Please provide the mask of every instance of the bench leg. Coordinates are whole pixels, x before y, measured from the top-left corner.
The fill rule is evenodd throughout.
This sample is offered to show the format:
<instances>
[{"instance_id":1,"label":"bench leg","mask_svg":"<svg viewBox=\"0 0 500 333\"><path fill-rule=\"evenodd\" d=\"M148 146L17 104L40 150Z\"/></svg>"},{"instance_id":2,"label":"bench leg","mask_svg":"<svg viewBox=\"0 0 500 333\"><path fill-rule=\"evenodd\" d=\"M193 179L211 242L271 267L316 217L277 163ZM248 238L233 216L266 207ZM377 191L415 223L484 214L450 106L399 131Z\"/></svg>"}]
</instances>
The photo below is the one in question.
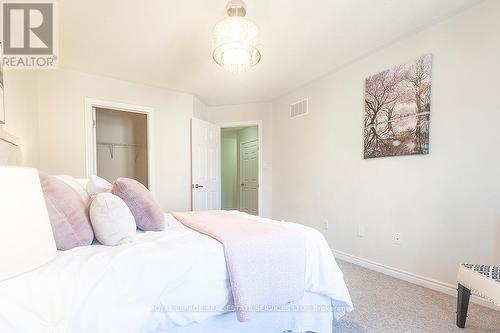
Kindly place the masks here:
<instances>
[{"instance_id":1,"label":"bench leg","mask_svg":"<svg viewBox=\"0 0 500 333\"><path fill-rule=\"evenodd\" d=\"M457 314L456 325L460 328L464 328L465 326L470 297L470 290L458 283L457 309Z\"/></svg>"}]
</instances>

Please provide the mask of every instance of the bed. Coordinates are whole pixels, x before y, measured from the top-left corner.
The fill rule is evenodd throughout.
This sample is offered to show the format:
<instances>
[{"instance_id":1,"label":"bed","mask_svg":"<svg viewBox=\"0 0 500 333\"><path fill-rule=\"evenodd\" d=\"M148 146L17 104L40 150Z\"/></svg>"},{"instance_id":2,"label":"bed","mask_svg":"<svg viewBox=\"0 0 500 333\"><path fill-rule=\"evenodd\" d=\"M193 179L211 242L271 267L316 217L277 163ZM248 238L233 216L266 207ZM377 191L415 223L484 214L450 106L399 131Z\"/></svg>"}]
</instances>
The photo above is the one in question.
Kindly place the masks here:
<instances>
[{"instance_id":1,"label":"bed","mask_svg":"<svg viewBox=\"0 0 500 333\"><path fill-rule=\"evenodd\" d=\"M341 272L326 241L318 231L298 224L273 221L257 217L252 217L264 223L276 223L299 232L304 236L306 251L306 275L304 296L299 300L283 306L263 309L249 321L241 322L237 319L222 245L215 239L184 226L170 214L166 214L167 228L161 232L138 232L135 242L112 247L94 244L59 252L52 261L28 273L0 282L0 332L86 333L115 332L126 333L149 332L172 333L222 333L227 332L250 333L311 332L332 333L332 320L337 319L352 309L351 300ZM16 163L19 157L17 146L0 139L0 156L9 156L8 164Z\"/></svg>"},{"instance_id":2,"label":"bed","mask_svg":"<svg viewBox=\"0 0 500 333\"><path fill-rule=\"evenodd\" d=\"M299 230L305 236L307 255L306 280L306 291L303 299L284 308L259 313L251 321L243 323L237 321L234 313L230 308L232 300L222 246L216 240L188 228L179 223L170 215L165 215L170 225L164 232L139 232L136 242L115 247L109 247L96 244L62 252L51 262L36 270L0 283L0 332L123 332L163 332L168 333L219 332L250 332L275 333L290 330L296 332L332 332L332 317L340 318L346 311L353 309L342 275L322 235L313 229L292 223L282 223L288 228Z\"/></svg>"}]
</instances>

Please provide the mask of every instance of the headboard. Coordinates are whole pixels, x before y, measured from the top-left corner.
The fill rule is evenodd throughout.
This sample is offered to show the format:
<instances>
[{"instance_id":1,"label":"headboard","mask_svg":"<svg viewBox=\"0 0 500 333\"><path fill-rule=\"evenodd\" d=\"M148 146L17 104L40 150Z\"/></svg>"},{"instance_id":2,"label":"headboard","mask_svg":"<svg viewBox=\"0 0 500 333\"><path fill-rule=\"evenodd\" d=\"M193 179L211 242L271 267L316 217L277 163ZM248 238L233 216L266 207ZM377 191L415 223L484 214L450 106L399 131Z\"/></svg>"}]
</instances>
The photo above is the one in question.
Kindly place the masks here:
<instances>
[{"instance_id":1,"label":"headboard","mask_svg":"<svg viewBox=\"0 0 500 333\"><path fill-rule=\"evenodd\" d=\"M16 165L20 164L21 154L19 144L19 139L15 137L4 131L2 127L0 127L0 165Z\"/></svg>"}]
</instances>

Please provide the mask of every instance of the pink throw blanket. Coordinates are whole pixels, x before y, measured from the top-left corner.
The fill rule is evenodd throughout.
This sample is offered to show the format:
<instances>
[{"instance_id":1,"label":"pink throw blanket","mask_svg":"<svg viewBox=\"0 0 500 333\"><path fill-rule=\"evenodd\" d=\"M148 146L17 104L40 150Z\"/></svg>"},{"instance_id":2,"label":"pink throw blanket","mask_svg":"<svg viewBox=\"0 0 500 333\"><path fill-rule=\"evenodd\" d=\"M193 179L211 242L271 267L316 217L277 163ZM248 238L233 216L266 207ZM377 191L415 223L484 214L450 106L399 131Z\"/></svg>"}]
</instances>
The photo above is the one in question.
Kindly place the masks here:
<instances>
[{"instance_id":1,"label":"pink throw blanket","mask_svg":"<svg viewBox=\"0 0 500 333\"><path fill-rule=\"evenodd\" d=\"M275 224L256 221L249 216L241 215L224 211L195 212L172 213L174 217L187 227L212 237L220 242L223 246L234 301L239 322L250 320L252 312L265 311L267 306L273 306L282 305L302 298L305 286L305 274L306 258L304 237L299 233Z\"/></svg>"}]
</instances>

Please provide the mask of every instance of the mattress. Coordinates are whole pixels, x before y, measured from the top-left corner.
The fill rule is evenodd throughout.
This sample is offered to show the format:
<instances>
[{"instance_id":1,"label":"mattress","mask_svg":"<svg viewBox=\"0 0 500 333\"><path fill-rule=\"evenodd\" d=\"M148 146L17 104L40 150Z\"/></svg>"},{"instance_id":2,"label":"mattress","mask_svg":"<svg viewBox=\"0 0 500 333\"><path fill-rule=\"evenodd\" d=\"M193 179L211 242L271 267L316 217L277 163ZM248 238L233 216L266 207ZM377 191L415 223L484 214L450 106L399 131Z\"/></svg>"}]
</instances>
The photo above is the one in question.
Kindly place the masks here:
<instances>
[{"instance_id":1,"label":"mattress","mask_svg":"<svg viewBox=\"0 0 500 333\"><path fill-rule=\"evenodd\" d=\"M54 260L40 268L10 280L0 282L0 332L58 332L83 333L117 332L126 333L172 331L185 327L196 327L197 323L209 323L225 317L230 323L233 319L231 290L221 244L214 239L185 227L167 215L170 227L161 232L138 232L136 242L113 247L95 245L80 247L59 253ZM340 270L324 238L318 231L298 224L272 221L261 218L263 222L278 223L301 232L306 240L307 263L306 272L306 294L317 295L324 306L325 301L333 305L331 311L319 311L315 309L303 315L305 320L317 311L320 318L320 312L339 318L347 311L352 310L352 304ZM311 296L306 295L302 302L310 302ZM302 315L289 316L293 322ZM280 308L269 312L280 313Z\"/></svg>"}]
</instances>

